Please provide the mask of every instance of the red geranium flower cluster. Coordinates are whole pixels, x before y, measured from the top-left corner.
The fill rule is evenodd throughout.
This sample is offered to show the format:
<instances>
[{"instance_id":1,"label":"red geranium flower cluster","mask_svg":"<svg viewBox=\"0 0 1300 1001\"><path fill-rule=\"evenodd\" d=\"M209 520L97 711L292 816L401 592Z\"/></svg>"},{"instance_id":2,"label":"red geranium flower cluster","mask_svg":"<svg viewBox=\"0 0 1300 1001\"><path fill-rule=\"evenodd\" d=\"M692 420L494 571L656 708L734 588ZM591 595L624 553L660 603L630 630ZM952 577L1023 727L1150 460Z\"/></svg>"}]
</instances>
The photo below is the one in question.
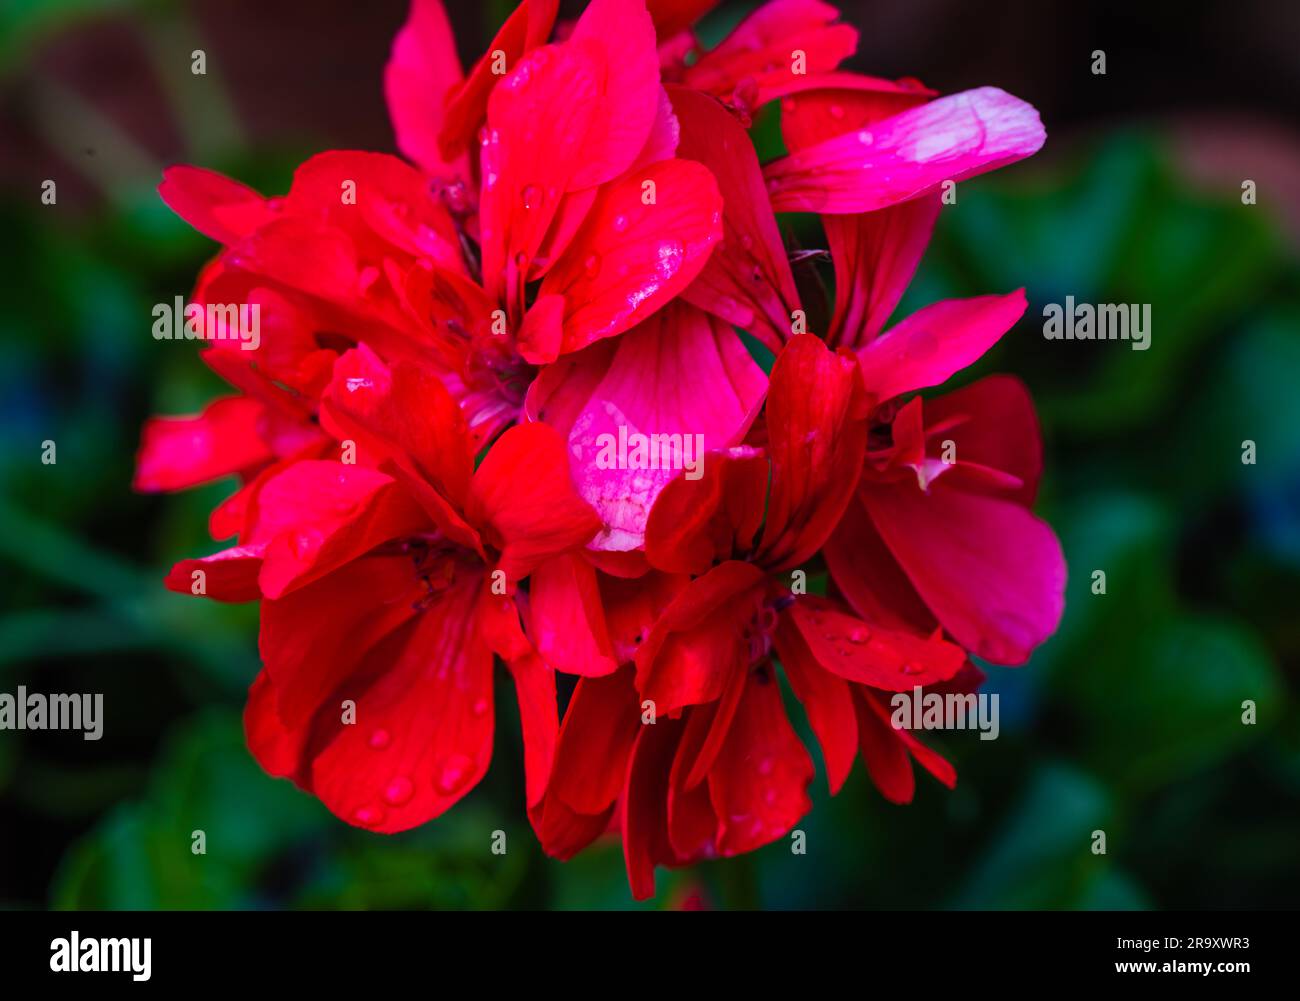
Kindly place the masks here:
<instances>
[{"instance_id":1,"label":"red geranium flower cluster","mask_svg":"<svg viewBox=\"0 0 1300 1001\"><path fill-rule=\"evenodd\" d=\"M169 491L235 474L242 486L211 515L211 534L233 546L173 568L168 587L225 601L259 601L262 671L252 686L245 716L249 747L269 773L289 777L348 823L387 833L429 822L467 793L488 769L493 743L493 658L502 659L515 683L526 751L526 810L545 851L566 858L609 831L621 835L633 893L652 894L654 867L745 852L785 835L808 809L813 763L786 715L779 674L803 706L836 792L859 754L887 800L913 797L913 761L951 787L955 770L909 731L891 725L888 697L899 690L973 690L983 678L967 657L1018 665L1055 629L1062 610L1065 565L1053 532L1030 513L1041 466L1034 408L1019 381L996 376L940 397L919 397L986 352L1025 310L1023 291L932 304L886 329L954 182L1035 153L1045 134L1032 107L992 87L941 97L912 79L896 82L840 71L857 34L820 0L770 0L707 51L690 27L712 3L686 0L593 0L574 24L556 24L557 0L525 0L465 75L439 0L415 0L386 70L386 93L401 153L325 152L301 165L286 196L269 198L205 169L169 168L159 192L172 209L223 247L198 280L193 303L257 305L262 324L256 340L210 339L200 356L237 390L194 417L152 419L144 430L136 486ZM812 303L822 286L800 281L779 227L780 212L820 213L833 272L834 303ZM746 126L774 101L788 155L760 165ZM776 356L769 375L753 358L741 329ZM556 672L579 678L560 714Z\"/></svg>"}]
</instances>

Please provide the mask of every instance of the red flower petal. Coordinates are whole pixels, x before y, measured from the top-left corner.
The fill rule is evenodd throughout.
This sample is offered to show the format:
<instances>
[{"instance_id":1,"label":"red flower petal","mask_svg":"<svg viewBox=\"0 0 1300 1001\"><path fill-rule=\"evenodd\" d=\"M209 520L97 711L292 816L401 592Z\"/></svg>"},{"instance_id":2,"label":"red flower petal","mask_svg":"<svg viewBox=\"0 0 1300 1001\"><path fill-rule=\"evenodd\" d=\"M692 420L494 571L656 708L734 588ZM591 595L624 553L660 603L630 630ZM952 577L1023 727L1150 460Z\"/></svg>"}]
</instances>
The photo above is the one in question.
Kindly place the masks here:
<instances>
[{"instance_id":1,"label":"red flower petal","mask_svg":"<svg viewBox=\"0 0 1300 1001\"><path fill-rule=\"evenodd\" d=\"M541 284L541 294L562 294L566 302L562 351L569 352L624 331L647 318L690 284L704 267L713 246L722 235L722 201L714 178L703 165L689 161L667 159L603 187L564 257L554 265ZM653 192L653 204L644 202Z\"/></svg>"},{"instance_id":2,"label":"red flower petal","mask_svg":"<svg viewBox=\"0 0 1300 1001\"><path fill-rule=\"evenodd\" d=\"M273 599L320 577L388 540L411 534L429 524L427 516L393 478L365 467L314 459L295 464L266 483L259 494L257 515L248 541L268 543L259 579L264 596Z\"/></svg>"},{"instance_id":3,"label":"red flower petal","mask_svg":"<svg viewBox=\"0 0 1300 1001\"><path fill-rule=\"evenodd\" d=\"M302 729L345 679L356 672L369 651L415 615L415 602L425 593L416 580L411 559L403 556L374 556L353 562L318 581L262 605L259 644L260 657L278 692L278 713L290 729Z\"/></svg>"},{"instance_id":4,"label":"red flower petal","mask_svg":"<svg viewBox=\"0 0 1300 1001\"><path fill-rule=\"evenodd\" d=\"M716 47L703 55L685 74L685 83L728 100L743 81L753 80L757 88L756 107L798 86L807 74L819 74L833 70L856 50L858 31L849 25L834 23L840 15L835 8L818 0L771 0L752 12ZM802 53L802 63L796 64L796 53Z\"/></svg>"},{"instance_id":5,"label":"red flower petal","mask_svg":"<svg viewBox=\"0 0 1300 1001\"><path fill-rule=\"evenodd\" d=\"M645 698L654 700L659 717L674 715L684 706L713 701L721 695L727 680L734 671L742 670L749 664L749 644L744 635L757 614L762 601L764 574L750 563L731 561L717 566L685 588L666 609L636 656L638 688Z\"/></svg>"},{"instance_id":6,"label":"red flower petal","mask_svg":"<svg viewBox=\"0 0 1300 1001\"><path fill-rule=\"evenodd\" d=\"M595 569L580 555L563 555L540 564L531 575L529 591L530 633L542 657L553 669L585 676L598 676L613 673L617 668L605 622L605 616Z\"/></svg>"},{"instance_id":7,"label":"red flower petal","mask_svg":"<svg viewBox=\"0 0 1300 1001\"><path fill-rule=\"evenodd\" d=\"M719 820L717 848L720 855L729 856L756 849L786 834L812 807L806 790L814 775L813 763L786 716L775 673L770 664L764 664L748 672L746 685L728 735L709 778L710 797Z\"/></svg>"},{"instance_id":8,"label":"red flower petal","mask_svg":"<svg viewBox=\"0 0 1300 1001\"><path fill-rule=\"evenodd\" d=\"M996 88L986 87L940 98L884 120L869 128L836 137L798 151L767 166L765 173L775 211L811 211L840 214L877 210L937 189L945 181L957 182L1027 157L1041 148L1046 136L1037 113L1030 105Z\"/></svg>"},{"instance_id":9,"label":"red flower petal","mask_svg":"<svg viewBox=\"0 0 1300 1001\"><path fill-rule=\"evenodd\" d=\"M819 549L840 519L861 473L866 441L865 403L859 374L848 355L833 353L814 335L800 335L789 340L774 364L768 391L766 422L773 468L770 498L759 557L775 571L796 567Z\"/></svg>"},{"instance_id":10,"label":"red flower petal","mask_svg":"<svg viewBox=\"0 0 1300 1001\"><path fill-rule=\"evenodd\" d=\"M781 105L781 129L787 150L795 152L893 116L927 101L938 93L913 80L894 81L848 72L808 74L799 84L786 89L787 96Z\"/></svg>"},{"instance_id":11,"label":"red flower petal","mask_svg":"<svg viewBox=\"0 0 1300 1001\"><path fill-rule=\"evenodd\" d=\"M763 182L758 160L748 135L731 114L708 95L677 86L669 90L682 132L678 149L681 157L703 163L713 174L724 197L723 238L699 276L682 294L687 300L754 334L775 351L791 333L793 311L801 305L783 242Z\"/></svg>"},{"instance_id":12,"label":"red flower petal","mask_svg":"<svg viewBox=\"0 0 1300 1001\"><path fill-rule=\"evenodd\" d=\"M272 211L263 197L255 191L214 171L186 165L175 165L166 169L158 189L160 197L174 212L201 233L223 244L230 244L250 233L272 217Z\"/></svg>"},{"instance_id":13,"label":"red flower petal","mask_svg":"<svg viewBox=\"0 0 1300 1001\"><path fill-rule=\"evenodd\" d=\"M223 602L245 602L258 600L261 596L258 578L265 546L260 545L234 547L203 558L181 560L175 564L165 579L165 586L174 592L199 595ZM201 572L202 576L196 579L195 572ZM194 590L201 582L202 590Z\"/></svg>"},{"instance_id":14,"label":"red flower petal","mask_svg":"<svg viewBox=\"0 0 1300 1001\"><path fill-rule=\"evenodd\" d=\"M643 0L592 0L577 21L567 44L599 53L603 58L599 95L590 131L583 142L582 163L570 183L571 190L611 181L629 167L644 148L659 109L660 78L654 26Z\"/></svg>"},{"instance_id":15,"label":"red flower petal","mask_svg":"<svg viewBox=\"0 0 1300 1001\"><path fill-rule=\"evenodd\" d=\"M670 482L656 500L646 524L646 555L652 565L665 571L704 574L715 562L746 554L753 548L754 539L763 519L769 476L769 462L763 456L733 457L718 453L711 457L701 479L693 480L680 476Z\"/></svg>"},{"instance_id":16,"label":"red flower petal","mask_svg":"<svg viewBox=\"0 0 1300 1001\"><path fill-rule=\"evenodd\" d=\"M1062 615L1066 569L1061 547L1050 527L1015 502L989 498L948 487L941 478L927 494L909 482L875 485L863 490L863 499L882 538L936 617L958 642L981 657L999 664L1022 664L1036 646L1054 632Z\"/></svg>"},{"instance_id":17,"label":"red flower petal","mask_svg":"<svg viewBox=\"0 0 1300 1001\"><path fill-rule=\"evenodd\" d=\"M1021 484L1010 490L995 487L991 492L1027 507L1033 505L1042 468L1042 444L1037 417L1028 390L1020 380L1006 374L987 377L960 389L925 401L924 410L927 428L952 425L941 433L956 444L957 463L953 470L956 475L966 465L971 464L1009 474ZM963 481L965 489L980 490L980 484Z\"/></svg>"},{"instance_id":18,"label":"red flower petal","mask_svg":"<svg viewBox=\"0 0 1300 1001\"><path fill-rule=\"evenodd\" d=\"M858 727L864 759L873 782L887 800L900 804L911 802L914 794L915 781L909 753L936 778L950 789L956 787L956 771L944 758L921 743L907 730L893 727L889 711L877 695L858 689L855 700L858 713Z\"/></svg>"},{"instance_id":19,"label":"red flower petal","mask_svg":"<svg viewBox=\"0 0 1300 1001\"><path fill-rule=\"evenodd\" d=\"M463 519L474 461L472 440L460 409L436 377L423 368L400 361L389 368L365 345L342 354L335 365L333 379L322 401L321 422L339 441L353 441L362 464L377 467L392 462L403 475L405 485L444 532L468 548L478 549L478 534Z\"/></svg>"},{"instance_id":20,"label":"red flower petal","mask_svg":"<svg viewBox=\"0 0 1300 1001\"><path fill-rule=\"evenodd\" d=\"M566 710L548 794L556 796L575 812L591 815L599 814L614 803L623 787L628 759L638 734L643 728L639 698L631 682L631 670L624 670L615 675L598 678L587 677L579 680Z\"/></svg>"},{"instance_id":21,"label":"red flower petal","mask_svg":"<svg viewBox=\"0 0 1300 1001\"><path fill-rule=\"evenodd\" d=\"M430 174L464 174L463 161L453 152L445 157L438 147L438 135L444 123L444 101L450 90L463 79L454 37L441 0L412 0L408 19L395 37L384 75L384 91L398 147L402 153Z\"/></svg>"},{"instance_id":22,"label":"red flower petal","mask_svg":"<svg viewBox=\"0 0 1300 1001\"><path fill-rule=\"evenodd\" d=\"M152 418L144 424L133 484L134 489L147 492L181 490L222 477L248 471L271 461L275 456L260 434L265 408L259 401L242 396L221 398L212 402L198 416Z\"/></svg>"},{"instance_id":23,"label":"red flower petal","mask_svg":"<svg viewBox=\"0 0 1300 1001\"><path fill-rule=\"evenodd\" d=\"M678 720L662 719L653 726L640 727L628 766L626 788L620 810L625 864L632 893L635 899L642 900L654 895L654 871L656 864L674 862L675 854L667 830L667 802L670 773L682 727Z\"/></svg>"},{"instance_id":24,"label":"red flower petal","mask_svg":"<svg viewBox=\"0 0 1300 1001\"><path fill-rule=\"evenodd\" d=\"M656 34L659 39L667 39L690 27L717 4L719 0L647 0L647 7L654 24Z\"/></svg>"},{"instance_id":25,"label":"red flower petal","mask_svg":"<svg viewBox=\"0 0 1300 1001\"><path fill-rule=\"evenodd\" d=\"M1015 324L1026 308L1025 291L1019 290L1004 296L992 295L966 299L945 300L918 310L858 351L866 391L881 403L902 393L941 384L954 374L975 362Z\"/></svg>"},{"instance_id":26,"label":"red flower petal","mask_svg":"<svg viewBox=\"0 0 1300 1001\"><path fill-rule=\"evenodd\" d=\"M534 49L493 89L487 109L487 125L480 153L482 180L480 211L483 280L489 293L510 303L512 315L521 312L523 283L567 191L584 186L571 183L583 158L583 141L592 127L603 69L599 53L586 48L553 44Z\"/></svg>"},{"instance_id":27,"label":"red flower petal","mask_svg":"<svg viewBox=\"0 0 1300 1001\"><path fill-rule=\"evenodd\" d=\"M825 669L849 681L889 691L910 691L913 687L945 681L956 675L966 661L965 652L959 647L936 637L927 638L870 624L837 610L833 602L814 596L803 596L786 613L797 627L813 658Z\"/></svg>"},{"instance_id":28,"label":"red flower petal","mask_svg":"<svg viewBox=\"0 0 1300 1001\"><path fill-rule=\"evenodd\" d=\"M386 833L410 829L438 816L473 788L485 772L491 756L493 728L492 655L477 631L475 613L479 584L451 588L416 619L380 647L356 675L339 688L336 695L356 702L356 724L337 723L336 708L326 704L316 725L317 739L325 743L312 762L312 790L334 814L355 825Z\"/></svg>"},{"instance_id":29,"label":"red flower petal","mask_svg":"<svg viewBox=\"0 0 1300 1001\"><path fill-rule=\"evenodd\" d=\"M782 667L794 693L803 706L812 729L820 745L826 766L828 786L832 795L837 793L847 778L858 752L858 737L855 711L850 687L842 678L822 668L809 651L807 644L789 616L782 615L773 639Z\"/></svg>"},{"instance_id":30,"label":"red flower petal","mask_svg":"<svg viewBox=\"0 0 1300 1001\"><path fill-rule=\"evenodd\" d=\"M598 510L606 527L593 543L594 548L625 551L642 546L647 518L661 490L690 462L696 472L708 467L707 454L737 444L746 433L761 404L767 380L733 329L691 305L676 301L648 321L623 335L611 349L595 345L545 372L535 386L534 402L546 421L567 434L572 472L582 496ZM664 441L669 459L660 458L655 468L633 468L631 445L624 463L616 453L620 435L671 436L646 440Z\"/></svg>"},{"instance_id":31,"label":"red flower petal","mask_svg":"<svg viewBox=\"0 0 1300 1001\"><path fill-rule=\"evenodd\" d=\"M929 241L941 204L938 194L920 197L873 212L856 215L825 215L823 221L835 272L835 308L828 336L828 343L855 348L875 338L893 313L912 278Z\"/></svg>"},{"instance_id":32,"label":"red flower petal","mask_svg":"<svg viewBox=\"0 0 1300 1001\"><path fill-rule=\"evenodd\" d=\"M863 485L847 507L839 525L823 547L822 552L832 579L841 595L859 617L888 629L906 631L926 636L934 631L937 621L879 535L862 501L861 490L870 488Z\"/></svg>"},{"instance_id":33,"label":"red flower petal","mask_svg":"<svg viewBox=\"0 0 1300 1001\"><path fill-rule=\"evenodd\" d=\"M498 566L512 585L527 575L543 561L589 541L601 525L596 512L578 496L570 478L562 439L554 429L542 424L526 424L508 429L493 445L473 476L468 514L471 522L479 526L486 540L502 551Z\"/></svg>"},{"instance_id":34,"label":"red flower petal","mask_svg":"<svg viewBox=\"0 0 1300 1001\"><path fill-rule=\"evenodd\" d=\"M484 119L490 94L501 77L495 71L499 53L503 54L507 70L514 68L525 53L545 43L551 32L558 8L558 0L523 0L498 31L484 54L472 68L468 77L446 95L445 116L439 137L439 144L443 157L450 159L465 151Z\"/></svg>"}]
</instances>

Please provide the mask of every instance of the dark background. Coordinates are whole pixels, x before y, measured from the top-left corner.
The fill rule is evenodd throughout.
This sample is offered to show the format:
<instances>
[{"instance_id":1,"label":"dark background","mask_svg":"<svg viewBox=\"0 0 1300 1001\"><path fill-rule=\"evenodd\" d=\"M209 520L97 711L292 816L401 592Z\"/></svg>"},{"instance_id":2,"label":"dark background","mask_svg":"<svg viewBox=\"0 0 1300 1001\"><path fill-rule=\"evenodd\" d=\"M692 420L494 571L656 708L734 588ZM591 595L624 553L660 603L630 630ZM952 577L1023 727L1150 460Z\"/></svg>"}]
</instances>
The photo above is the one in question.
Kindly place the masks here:
<instances>
[{"instance_id":1,"label":"dark background","mask_svg":"<svg viewBox=\"0 0 1300 1001\"><path fill-rule=\"evenodd\" d=\"M881 76L912 75L945 92L993 83L1034 103L1047 123L1048 146L1033 160L961 186L901 312L943 297L1029 288L1027 319L973 372L1012 371L1031 385L1043 419L1048 464L1040 509L1062 535L1071 569L1065 625L1025 669L990 669L990 689L1002 695L1002 736L993 743L954 733L936 742L959 766L955 793L923 777L913 806L885 805L859 770L833 801L818 774L804 858L778 844L754 855L660 877L659 907L1293 907L1300 880L1300 300L1300 5L1280 0L1213 4L921 2L840 4L863 35L853 68ZM186 161L223 170L268 193L284 191L298 161L324 148L394 149L382 96L382 65L406 11L402 3L9 1L0 10L0 689L105 693L105 738L0 731L0 907L628 907L618 845L603 843L567 865L542 858L523 818L517 727L507 697L499 707L497 756L487 781L449 814L420 830L385 839L343 826L312 800L261 773L243 748L238 712L256 668L255 613L165 593L160 578L176 557L212 551L205 515L231 487L144 498L128 489L139 426L149 413L192 413L222 388L185 346L150 338L151 304L187 294L212 245L172 216L153 193L163 164ZM1116 343L1045 342L1042 305L1072 295L1081 301L1151 303L1155 334L1147 353ZM478 57L508 6L450 3L464 62ZM723 3L701 30L714 42L751 4ZM771 119L754 130L764 156L776 155ZM507 856L486 850L493 829L508 831ZM190 74L191 49L206 49L208 75ZM39 203L43 179L58 181L57 206ZM189 854L193 829L207 831L208 855ZM1108 594L1090 594L1089 574L1107 570ZM1241 724L1241 700L1258 702L1259 723ZM1258 183L1258 205L1240 204L1245 178ZM57 465L39 463L44 439L57 441ZM1257 442L1258 464L1240 463L1242 440ZM1088 851L1096 829L1107 831L1108 855ZM1096 48L1106 51L1107 75L1090 73Z\"/></svg>"}]
</instances>

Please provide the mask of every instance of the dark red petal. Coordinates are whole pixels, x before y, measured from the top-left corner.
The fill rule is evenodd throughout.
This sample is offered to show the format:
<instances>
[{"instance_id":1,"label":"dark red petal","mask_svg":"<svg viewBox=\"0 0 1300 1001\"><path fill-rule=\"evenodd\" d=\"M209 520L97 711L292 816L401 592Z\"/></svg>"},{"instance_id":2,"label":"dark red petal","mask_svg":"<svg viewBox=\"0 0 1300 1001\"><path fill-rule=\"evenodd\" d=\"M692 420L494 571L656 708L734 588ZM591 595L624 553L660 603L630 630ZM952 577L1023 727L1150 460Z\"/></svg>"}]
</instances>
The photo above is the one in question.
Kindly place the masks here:
<instances>
[{"instance_id":1,"label":"dark red petal","mask_svg":"<svg viewBox=\"0 0 1300 1001\"><path fill-rule=\"evenodd\" d=\"M719 0L647 0L646 5L654 24L656 34L659 39L667 39L690 27L717 4Z\"/></svg>"},{"instance_id":2,"label":"dark red petal","mask_svg":"<svg viewBox=\"0 0 1300 1001\"><path fill-rule=\"evenodd\" d=\"M736 682L728 686L736 695L721 702L692 707L684 716L686 725L672 763L667 800L667 824L669 839L678 863L714 856L719 823L710 798L708 785L703 780L721 748L744 686L744 672L736 672ZM726 717L719 720L719 708L727 705ZM703 751L708 759L701 761ZM712 745L705 751L705 744Z\"/></svg>"},{"instance_id":3,"label":"dark red petal","mask_svg":"<svg viewBox=\"0 0 1300 1001\"><path fill-rule=\"evenodd\" d=\"M952 765L940 755L920 742L908 729L894 726L891 713L882 694L858 689L859 704L865 707L868 713L883 726L894 739L933 776L950 789L954 788L957 780L956 772ZM861 729L862 718L860 714L859 719Z\"/></svg>"},{"instance_id":4,"label":"dark red petal","mask_svg":"<svg viewBox=\"0 0 1300 1001\"><path fill-rule=\"evenodd\" d=\"M703 574L716 562L749 553L764 514L770 463L762 456L733 458L716 452L707 462L701 479L693 480L680 476L670 482L656 500L646 524L646 555L652 565L662 570L681 573Z\"/></svg>"},{"instance_id":5,"label":"dark red petal","mask_svg":"<svg viewBox=\"0 0 1300 1001\"><path fill-rule=\"evenodd\" d=\"M561 730L548 794L557 797L576 813L598 815L613 804L622 790L629 756L638 734L643 728L639 698L632 684L632 672L625 668L614 675L597 678L587 677L579 680L566 710Z\"/></svg>"},{"instance_id":6,"label":"dark red petal","mask_svg":"<svg viewBox=\"0 0 1300 1001\"><path fill-rule=\"evenodd\" d=\"M526 802L530 808L540 803L545 792L552 769L558 735L558 720L555 675L536 654L530 653L523 656L507 659L507 666L515 685L519 709L525 756Z\"/></svg>"},{"instance_id":7,"label":"dark red petal","mask_svg":"<svg viewBox=\"0 0 1300 1001\"><path fill-rule=\"evenodd\" d=\"M683 725L677 720L660 719L654 726L641 726L628 766L626 787L620 811L625 864L633 897L640 901L654 895L654 869L657 864L674 862L675 854L667 830L667 809L668 787L673 758Z\"/></svg>"},{"instance_id":8,"label":"dark red petal","mask_svg":"<svg viewBox=\"0 0 1300 1001\"><path fill-rule=\"evenodd\" d=\"M874 703L859 690L855 695L854 703L857 714L858 732L862 754L870 777L880 792L888 801L898 804L910 803L915 791L915 779L907 750L898 731L892 728L887 717L883 718L876 712Z\"/></svg>"},{"instance_id":9,"label":"dark red petal","mask_svg":"<svg viewBox=\"0 0 1300 1001\"><path fill-rule=\"evenodd\" d=\"M603 569L600 579L600 589L605 611L607 629L614 655L620 664L625 664L632 660L637 649L648 635L663 611L690 582L685 575L648 571L635 578L613 577L608 569ZM589 549L588 558L594 555Z\"/></svg>"},{"instance_id":10,"label":"dark red petal","mask_svg":"<svg viewBox=\"0 0 1300 1001\"><path fill-rule=\"evenodd\" d=\"M865 401L860 376L849 355L833 353L814 335L792 337L776 360L770 378L766 416L768 450L773 466L770 499L759 557L774 570L790 569L809 558L824 542L840 519L861 473L866 443Z\"/></svg>"},{"instance_id":11,"label":"dark red petal","mask_svg":"<svg viewBox=\"0 0 1300 1001\"><path fill-rule=\"evenodd\" d=\"M822 668L813 657L804 640L788 615L782 615L775 636L775 646L786 676L795 695L804 707L811 727L821 747L826 766L828 786L832 795L837 793L848 776L858 751L858 738L855 711L850 687L842 678Z\"/></svg>"},{"instance_id":12,"label":"dark red petal","mask_svg":"<svg viewBox=\"0 0 1300 1001\"><path fill-rule=\"evenodd\" d=\"M847 507L840 523L822 550L831 578L842 596L860 618L892 630L908 631L921 635L931 634L938 623L878 534L861 498L863 485Z\"/></svg>"},{"instance_id":13,"label":"dark red petal","mask_svg":"<svg viewBox=\"0 0 1300 1001\"><path fill-rule=\"evenodd\" d=\"M791 333L794 311L800 308L798 292L751 141L734 116L708 95L679 86L669 90L681 129L678 152L681 157L703 163L713 174L724 197L723 238L697 279L683 293L684 298L759 337L770 348L776 351Z\"/></svg>"},{"instance_id":14,"label":"dark red petal","mask_svg":"<svg viewBox=\"0 0 1300 1001\"><path fill-rule=\"evenodd\" d=\"M809 74L798 84L789 88L781 106L781 131L787 150L795 152L893 116L927 101L938 93L913 80L894 81L848 72L835 72L822 74Z\"/></svg>"},{"instance_id":15,"label":"dark red petal","mask_svg":"<svg viewBox=\"0 0 1300 1001\"><path fill-rule=\"evenodd\" d=\"M719 821L717 847L719 855L730 856L756 849L786 834L812 807L806 790L814 774L812 761L787 718L775 672L770 664L761 665L749 672L745 688L725 742L709 775L710 796Z\"/></svg>"},{"instance_id":16,"label":"dark red petal","mask_svg":"<svg viewBox=\"0 0 1300 1001\"><path fill-rule=\"evenodd\" d=\"M936 637L927 638L866 623L837 609L834 603L824 598L808 595L799 598L787 613L798 629L814 659L825 669L849 681L891 691L909 691L916 686L944 681L956 675L966 661L965 652L959 647Z\"/></svg>"},{"instance_id":17,"label":"dark red petal","mask_svg":"<svg viewBox=\"0 0 1300 1001\"><path fill-rule=\"evenodd\" d=\"M750 628L762 602L764 575L752 564L732 561L721 564L691 583L669 605L636 655L638 691L655 702L658 716L674 715L684 706L712 701L721 695L732 672L748 667L750 652L745 631Z\"/></svg>"}]
</instances>

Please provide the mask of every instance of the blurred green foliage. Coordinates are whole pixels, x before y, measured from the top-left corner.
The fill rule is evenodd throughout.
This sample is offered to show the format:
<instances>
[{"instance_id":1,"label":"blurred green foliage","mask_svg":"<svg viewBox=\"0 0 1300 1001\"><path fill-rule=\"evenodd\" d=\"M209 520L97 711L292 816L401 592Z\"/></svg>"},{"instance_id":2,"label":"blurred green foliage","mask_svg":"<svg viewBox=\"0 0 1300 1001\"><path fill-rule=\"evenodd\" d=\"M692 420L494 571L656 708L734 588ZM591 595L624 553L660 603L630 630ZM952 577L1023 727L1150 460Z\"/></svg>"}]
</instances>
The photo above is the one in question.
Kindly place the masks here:
<instances>
[{"instance_id":1,"label":"blurred green foliage","mask_svg":"<svg viewBox=\"0 0 1300 1001\"><path fill-rule=\"evenodd\" d=\"M913 806L885 805L859 769L834 800L818 775L805 857L779 843L751 856L660 875L659 908L696 898L717 907L1181 908L1291 905L1300 889L1300 722L1295 695L1300 646L1300 268L1262 208L1187 188L1157 137L1116 133L1065 159L1029 164L963 185L899 314L939 298L1029 288L1027 319L958 384L995 370L1025 377L1040 408L1047 450L1041 511L1061 533L1071 570L1065 623L1026 668L989 668L989 688L1002 696L1002 737L993 743L954 733L933 742L957 763L961 782L952 794L924 776ZM243 747L239 709L256 669L255 613L165 593L160 579L173 559L217 548L205 534L207 513L229 485L163 498L134 496L128 488L140 421L149 413L195 411L221 387L184 346L159 345L147 336L151 305L188 290L211 245L168 214L143 177L81 219L57 214L26 191L2 197L0 225L10 235L0 279L0 399L6 431L0 444L0 688L106 692L107 728L98 744L39 734L0 733L0 906L80 908L631 907L617 843L602 843L566 865L541 856L523 814L519 735L509 684L499 684L497 756L490 777L451 813L423 829L385 838L343 826L312 799L261 772ZM1045 342L1040 309L1069 294L1082 301L1152 303L1155 335L1146 353L1119 343ZM207 161L267 190L284 190L299 150ZM780 140L770 118L755 124L761 144ZM1258 443L1258 465L1241 464L1242 440ZM817 247L818 232L796 219L800 244ZM57 465L39 463L44 439L57 441ZM1092 570L1106 570L1107 594L1090 593ZM1108 854L1092 855L1092 831L1107 831ZM1258 724L1241 724L1244 699L1258 703ZM190 853L193 831L206 832L207 855ZM496 830L508 836L504 857L487 848Z\"/></svg>"}]
</instances>

